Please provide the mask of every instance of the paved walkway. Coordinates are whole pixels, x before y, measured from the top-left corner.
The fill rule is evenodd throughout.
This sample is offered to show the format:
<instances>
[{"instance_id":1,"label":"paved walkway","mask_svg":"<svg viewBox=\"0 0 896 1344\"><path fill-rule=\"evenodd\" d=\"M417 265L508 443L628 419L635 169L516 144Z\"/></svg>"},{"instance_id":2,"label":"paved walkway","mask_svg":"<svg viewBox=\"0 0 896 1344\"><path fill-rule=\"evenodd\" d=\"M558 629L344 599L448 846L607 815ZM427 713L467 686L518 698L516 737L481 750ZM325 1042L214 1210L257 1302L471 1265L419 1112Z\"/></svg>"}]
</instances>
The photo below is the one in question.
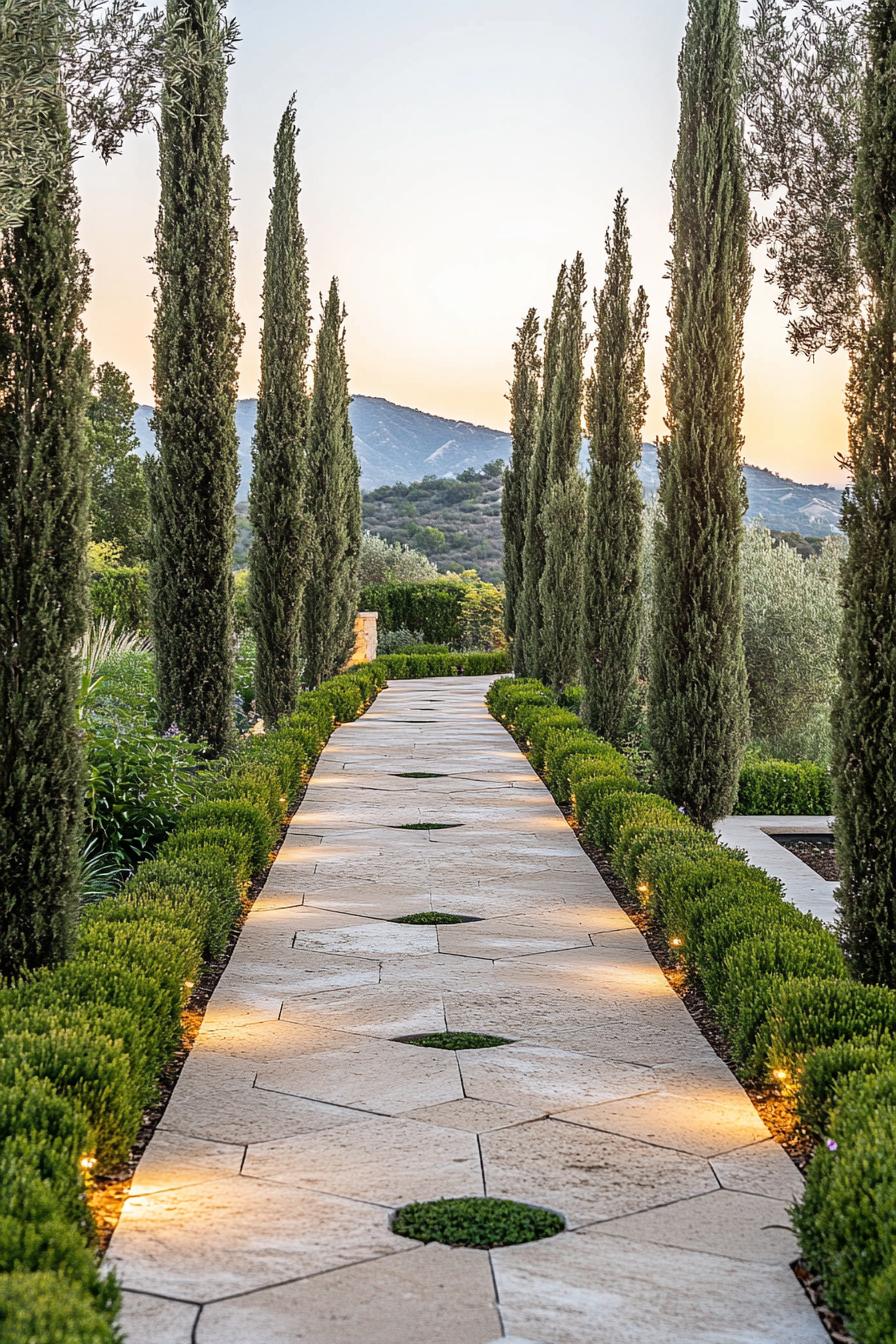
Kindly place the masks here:
<instances>
[{"instance_id":1,"label":"paved walkway","mask_svg":"<svg viewBox=\"0 0 896 1344\"><path fill-rule=\"evenodd\" d=\"M796 1171L767 1133L739 1084L711 1050L523 757L482 705L486 679L403 682L388 689L364 718L334 734L219 987L164 1117L142 1160L108 1256L125 1288L128 1344L664 1344L824 1344L826 1338L788 1266L796 1252L786 1212L799 1187ZM569 1230L551 1240L489 1253L408 1242L389 1231L390 1211L408 1201L483 1193L546 1205L565 1214ZM490 1051L444 1052L400 1044L393 1038L447 1027L507 1035L516 1043ZM474 916L481 921L436 928L392 924L394 917L428 908ZM456 823L456 829L416 831L396 827L427 820ZM436 778L401 778L413 770Z\"/></svg>"},{"instance_id":2,"label":"paved walkway","mask_svg":"<svg viewBox=\"0 0 896 1344\"><path fill-rule=\"evenodd\" d=\"M840 883L827 881L775 839L775 835L792 835L797 834L830 836L835 818L822 816L732 816L716 824L716 831L725 844L745 851L750 862L764 869L782 882L786 897L801 910L833 925L839 920L840 911L837 895Z\"/></svg>"}]
</instances>

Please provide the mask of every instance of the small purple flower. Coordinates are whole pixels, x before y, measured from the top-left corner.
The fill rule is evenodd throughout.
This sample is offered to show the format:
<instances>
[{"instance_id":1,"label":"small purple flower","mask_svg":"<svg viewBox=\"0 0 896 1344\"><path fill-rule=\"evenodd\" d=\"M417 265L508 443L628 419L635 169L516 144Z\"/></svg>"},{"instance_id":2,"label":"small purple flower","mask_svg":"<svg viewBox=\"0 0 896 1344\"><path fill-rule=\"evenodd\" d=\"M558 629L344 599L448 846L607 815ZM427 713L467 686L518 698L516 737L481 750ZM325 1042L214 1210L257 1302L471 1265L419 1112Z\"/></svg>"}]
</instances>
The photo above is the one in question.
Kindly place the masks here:
<instances>
[{"instance_id":1,"label":"small purple flower","mask_svg":"<svg viewBox=\"0 0 896 1344\"><path fill-rule=\"evenodd\" d=\"M826 1146L830 1152L834 1153L838 1151L838 1146L837 1142L833 1139L826 1139Z\"/></svg>"},{"instance_id":2,"label":"small purple flower","mask_svg":"<svg viewBox=\"0 0 896 1344\"><path fill-rule=\"evenodd\" d=\"M176 722L173 722L166 731L163 736L167 739L169 739L180 735L180 730Z\"/></svg>"}]
</instances>

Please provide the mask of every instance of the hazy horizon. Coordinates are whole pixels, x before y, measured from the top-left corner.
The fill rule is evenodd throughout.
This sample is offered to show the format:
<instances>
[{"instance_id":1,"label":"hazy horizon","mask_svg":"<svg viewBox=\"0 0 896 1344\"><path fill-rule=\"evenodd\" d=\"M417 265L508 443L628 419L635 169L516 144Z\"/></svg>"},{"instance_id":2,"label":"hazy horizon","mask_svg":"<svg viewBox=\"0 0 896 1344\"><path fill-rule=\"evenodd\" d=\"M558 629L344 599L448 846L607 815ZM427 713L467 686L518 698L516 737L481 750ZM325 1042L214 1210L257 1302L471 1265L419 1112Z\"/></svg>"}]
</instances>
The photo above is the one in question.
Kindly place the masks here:
<instances>
[{"instance_id":1,"label":"hazy horizon","mask_svg":"<svg viewBox=\"0 0 896 1344\"><path fill-rule=\"evenodd\" d=\"M548 19L534 0L457 0L449 13L433 16L408 0L334 0L327 9L279 0L238 0L229 7L241 26L228 107L237 249L237 303L247 331L240 367L240 397L256 396L260 295L273 142L282 109L297 90L302 201L314 297L338 273L347 308L351 390L441 416L505 430L514 330L531 304L546 313L559 264L580 248L585 255L590 289L602 281L604 235L619 186L629 195L635 277L651 298L646 442L663 433L662 369L665 346L671 169L677 134L677 60L687 0L633 0L623 9L607 1L556 0ZM95 361L111 360L130 373L139 402L151 402L151 253L157 201L157 143L152 133L131 141L109 167L87 154L81 162L82 242L93 263L93 294L86 321ZM811 364L788 353L785 327L759 259L746 331L745 459L809 483L843 482L835 457L845 449L845 357L821 355Z\"/></svg>"}]
</instances>

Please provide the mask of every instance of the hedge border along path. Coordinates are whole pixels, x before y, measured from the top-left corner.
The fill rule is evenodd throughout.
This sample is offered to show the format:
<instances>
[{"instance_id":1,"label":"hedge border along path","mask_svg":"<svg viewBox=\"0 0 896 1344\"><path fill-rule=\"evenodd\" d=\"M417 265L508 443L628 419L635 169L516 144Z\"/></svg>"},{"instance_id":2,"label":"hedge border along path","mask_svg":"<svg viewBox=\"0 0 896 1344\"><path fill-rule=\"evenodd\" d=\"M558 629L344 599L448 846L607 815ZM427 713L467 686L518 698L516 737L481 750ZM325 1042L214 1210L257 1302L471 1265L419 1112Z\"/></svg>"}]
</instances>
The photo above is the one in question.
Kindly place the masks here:
<instances>
[{"instance_id":1,"label":"hedge border along path","mask_svg":"<svg viewBox=\"0 0 896 1344\"><path fill-rule=\"evenodd\" d=\"M769 1344L821 1344L820 1325L788 1266L796 1243L782 1225L797 1173L763 1127L742 1089L704 1040L525 759L481 703L488 681L447 680L392 684L362 719L333 733L212 1001L196 1044L148 1150L110 1247L109 1262L123 1280L128 1344L265 1344L305 1337L322 1344L361 1338L375 1344L465 1344L508 1337L663 1344L674 1338L707 1343L744 1335ZM508 1199L557 1211L570 1229L549 1240L488 1251L408 1243L390 1229L391 1214L408 1203L481 1197ZM450 1051L410 1047L391 1038L430 1032L488 1032L497 1028L514 1042L498 1049ZM481 917L477 923L440 927L397 925L393 918L428 906ZM464 828L426 833L393 828L441 810ZM417 765L447 778L410 781L393 776ZM416 724L423 697L436 711Z\"/></svg>"},{"instance_id":2,"label":"hedge border along path","mask_svg":"<svg viewBox=\"0 0 896 1344\"><path fill-rule=\"evenodd\" d=\"M715 837L697 829L666 799L642 790L626 758L583 726L540 682L495 682L489 695L490 708L524 746L560 802L571 805L585 839L609 856L613 868L699 984L721 1023L743 1076L776 1086L792 1099L799 1120L819 1143L808 1169L806 1192L794 1215L809 1272L822 1278L825 1309L841 1312L859 1344L894 1344L896 1325L896 992L851 980L837 940L822 922L785 901L780 883L724 848Z\"/></svg>"}]
</instances>

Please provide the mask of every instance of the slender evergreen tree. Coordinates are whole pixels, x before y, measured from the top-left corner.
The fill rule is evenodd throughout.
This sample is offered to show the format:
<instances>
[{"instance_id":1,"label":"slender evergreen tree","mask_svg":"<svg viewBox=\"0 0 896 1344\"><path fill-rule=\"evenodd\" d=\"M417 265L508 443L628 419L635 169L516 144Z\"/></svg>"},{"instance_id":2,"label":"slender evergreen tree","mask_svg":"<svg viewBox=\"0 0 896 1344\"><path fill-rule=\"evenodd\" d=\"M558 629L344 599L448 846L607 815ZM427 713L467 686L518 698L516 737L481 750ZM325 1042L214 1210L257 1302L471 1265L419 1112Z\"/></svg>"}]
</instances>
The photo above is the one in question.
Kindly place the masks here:
<instances>
[{"instance_id":1,"label":"slender evergreen tree","mask_svg":"<svg viewBox=\"0 0 896 1344\"><path fill-rule=\"evenodd\" d=\"M545 542L545 563L539 579L539 603L542 629L540 675L557 691L576 679L579 666L581 623L581 570L585 509L585 489L579 466L582 435L583 378L585 339L582 305L585 288L585 273L582 255L577 253L568 275L556 372L552 383L550 408L551 430L547 488L540 520Z\"/></svg>"},{"instance_id":2,"label":"slender evergreen tree","mask_svg":"<svg viewBox=\"0 0 896 1344\"><path fill-rule=\"evenodd\" d=\"M509 396L512 449L510 462L504 473L501 509L504 545L505 609L504 615L505 633L512 646L515 672L523 673L522 641L516 641L517 607L521 598L526 514L527 478L538 429L539 385L541 362L539 350L539 322L536 312L532 307L518 329L514 347L514 375Z\"/></svg>"},{"instance_id":3,"label":"slender evergreen tree","mask_svg":"<svg viewBox=\"0 0 896 1344\"><path fill-rule=\"evenodd\" d=\"M87 536L87 463L83 432L88 366L80 319L87 294L87 265L77 246L77 199L69 160L65 171L37 184L18 227L0 232L0 680L0 721L4 727L0 760L0 977L62 959L69 948L78 904L80 835L84 781L81 739L76 714L79 672L75 646L85 621L85 552ZM61 145L68 134L61 102L51 108L53 124L45 133Z\"/></svg>"},{"instance_id":4,"label":"slender evergreen tree","mask_svg":"<svg viewBox=\"0 0 896 1344\"><path fill-rule=\"evenodd\" d=\"M594 367L586 393L586 420L590 443L590 466L584 546L581 666L585 692L582 714L587 726L621 747L631 722L632 698L636 678L641 612L643 493L637 469L641 454L641 437L647 399L644 371L648 305L642 288L632 301L632 268L626 200L620 190L615 203L612 232L607 235L607 262L604 286L596 299L597 341Z\"/></svg>"},{"instance_id":5,"label":"slender evergreen tree","mask_svg":"<svg viewBox=\"0 0 896 1344\"><path fill-rule=\"evenodd\" d=\"M298 207L300 185L295 153L296 134L295 102L292 98L283 116L276 141L270 221L267 234L262 302L261 368L249 512L253 530L250 564L249 602L257 649L255 691L259 713L269 726L294 707L301 683L299 640L308 554L308 526L304 511L303 466L308 413L307 368L310 343L310 314L306 244Z\"/></svg>"},{"instance_id":6,"label":"slender evergreen tree","mask_svg":"<svg viewBox=\"0 0 896 1344\"><path fill-rule=\"evenodd\" d=\"M135 564L146 558L149 527L149 512L146 477L138 451L139 441L134 426L134 416L137 409L132 386L128 375L111 363L104 363L96 370L93 395L88 402L86 431L89 459L89 491L92 540L116 542L121 548L121 560L127 564Z\"/></svg>"},{"instance_id":7,"label":"slender evergreen tree","mask_svg":"<svg viewBox=\"0 0 896 1344\"><path fill-rule=\"evenodd\" d=\"M740 90L740 35L737 0L690 0L688 24L680 61L681 118L679 147L673 175L672 290L666 371L669 441L661 450L660 518L655 547L655 592L649 725L661 789L704 826L729 812L734 804L748 718L739 563L745 495L741 464L743 322L751 281L748 241L749 212L738 101Z\"/></svg>"},{"instance_id":8,"label":"slender evergreen tree","mask_svg":"<svg viewBox=\"0 0 896 1344\"><path fill-rule=\"evenodd\" d=\"M153 333L158 457L150 478L152 517L151 554L152 607L161 725L176 723L186 735L220 751L232 734L233 662L232 571L237 475L236 401L238 356L243 333L234 307L234 266L229 161L224 151L229 27L222 0L169 0L165 71L160 128L160 203L156 237L156 319Z\"/></svg>"},{"instance_id":9,"label":"slender evergreen tree","mask_svg":"<svg viewBox=\"0 0 896 1344\"><path fill-rule=\"evenodd\" d=\"M562 334L563 320L566 306L569 269L564 261L558 276L550 317L545 328L542 385L537 427L526 479L526 508L521 585L515 617L517 642L514 653L514 667L518 674L539 677L544 673L542 618L539 582L545 566L545 540L542 523L542 510L550 480L549 474L552 428L551 405Z\"/></svg>"},{"instance_id":10,"label":"slender evergreen tree","mask_svg":"<svg viewBox=\"0 0 896 1344\"><path fill-rule=\"evenodd\" d=\"M841 685L834 712L837 841L842 870L841 900L848 951L857 973L867 980L896 985L896 82L896 10L891 0L871 0L866 14L870 61L864 91L856 184L856 219L859 253L868 281L867 311L859 329L847 397L850 422L849 463L854 479L844 501L843 520L850 544L843 572L844 623L840 650Z\"/></svg>"},{"instance_id":11,"label":"slender evergreen tree","mask_svg":"<svg viewBox=\"0 0 896 1344\"><path fill-rule=\"evenodd\" d=\"M317 342L307 447L307 499L313 548L310 575L306 586L302 632L303 680L312 687L341 670L352 650L354 621L358 602L358 565L361 537L361 510L358 463L354 450L349 414L348 376L344 335L344 313L335 277L325 304Z\"/></svg>"}]
</instances>

